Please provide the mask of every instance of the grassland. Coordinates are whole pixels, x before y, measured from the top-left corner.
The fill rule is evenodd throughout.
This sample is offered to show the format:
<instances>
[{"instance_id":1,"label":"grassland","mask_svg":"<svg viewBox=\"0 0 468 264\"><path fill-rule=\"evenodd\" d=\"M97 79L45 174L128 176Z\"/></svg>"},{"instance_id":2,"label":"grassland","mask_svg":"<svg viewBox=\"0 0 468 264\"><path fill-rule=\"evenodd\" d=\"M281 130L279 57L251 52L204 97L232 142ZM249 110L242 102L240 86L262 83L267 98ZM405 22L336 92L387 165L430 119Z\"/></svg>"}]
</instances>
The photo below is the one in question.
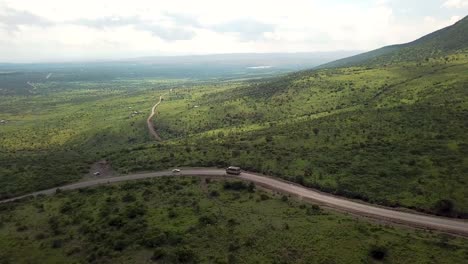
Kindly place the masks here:
<instances>
[{"instance_id":1,"label":"grassland","mask_svg":"<svg viewBox=\"0 0 468 264\"><path fill-rule=\"evenodd\" d=\"M7 263L173 263L371 263L383 261L387 263L462 263L468 256L468 247L465 239L420 231L403 229L364 222L342 214L325 211L317 206L305 204L289 197L263 191L242 182L193 178L169 178L164 178L113 185L62 193L47 197L41 197L0 206L0 263Z\"/></svg>"},{"instance_id":2,"label":"grassland","mask_svg":"<svg viewBox=\"0 0 468 264\"><path fill-rule=\"evenodd\" d=\"M463 190L467 189L466 172L468 167L466 129L466 82L467 56L463 54L426 62L399 64L377 68L358 67L295 73L286 77L266 81L222 82L215 84L195 84L184 81L154 80L122 80L108 83L92 82L70 82L38 84L34 95L10 95L0 103L2 118L10 121L1 127L1 195L6 197L77 180L89 170L90 163L107 158L118 172L163 169L174 166L223 166L237 164L245 168L281 177L330 192L392 206L403 206L441 214L464 216L468 210L468 202ZM145 118L151 106L163 92L167 94L158 110L157 125L161 135L167 141L159 143L152 141L145 128Z\"/></svg>"},{"instance_id":3,"label":"grassland","mask_svg":"<svg viewBox=\"0 0 468 264\"><path fill-rule=\"evenodd\" d=\"M137 82L129 80L104 83L84 82L45 83L36 85L38 89L29 95L19 94L2 96L0 104L0 118L8 122L0 126L0 197L6 197L77 180L89 171L89 166L109 153L152 140L147 134L144 120L149 109L157 99L160 91L180 82L163 80L141 80Z\"/></svg>"},{"instance_id":4,"label":"grassland","mask_svg":"<svg viewBox=\"0 0 468 264\"><path fill-rule=\"evenodd\" d=\"M454 27L442 30L411 43L369 53L344 61L348 67L304 71L272 78L257 79L285 71L275 69L257 72L244 68L197 65L165 68L157 65L138 66L118 63L54 65L21 65L12 70L2 70L12 65L0 65L0 152L0 199L80 180L97 161L104 160L118 173L159 170L180 166L201 167L221 167L232 165L282 178L331 193L393 207L405 207L444 216L468 218L468 92L468 56L466 44L466 18ZM293 198L259 190L252 184L235 181L168 177L116 184L40 197L0 205L0 263L344 263L464 263L468 257L468 244L465 238L369 222L298 201ZM164 93L164 100L157 110L156 127L164 141L155 141L148 133L145 122L151 107Z\"/></svg>"},{"instance_id":5,"label":"grassland","mask_svg":"<svg viewBox=\"0 0 468 264\"><path fill-rule=\"evenodd\" d=\"M468 54L459 54L448 58L432 59L424 62L400 63L382 67L357 67L303 72L265 82L253 82L241 84L237 87L213 86L209 90L197 89L190 90L176 89L165 97L165 101L159 108L158 124L162 137L168 140L164 143L147 146L124 155L111 155L110 158L122 172L159 169L175 166L224 166L235 163L246 169L277 176L329 192L391 206L402 206L433 213L452 216L466 217L468 210L468 201L464 191L468 188L467 172L468 168L468 145L466 117L468 112L466 86L468 79L465 73L468 69Z\"/></svg>"},{"instance_id":6,"label":"grassland","mask_svg":"<svg viewBox=\"0 0 468 264\"><path fill-rule=\"evenodd\" d=\"M468 109L466 94L468 55L463 53L416 62L402 62L379 67L356 67L298 72L287 76L263 80L202 82L154 79L81 82L72 81L37 83L29 93L7 94L0 103L1 118L9 121L0 127L0 197L8 197L77 180L89 171L90 164L102 159L108 160L119 173L165 169L175 166L223 166L235 164L246 169L280 177L329 192L389 206L403 206L427 212L450 216L466 217L468 212L467 188L468 154L466 117ZM154 142L146 130L145 119L151 107L162 94L166 94L158 110L157 127L165 142Z\"/></svg>"}]
</instances>

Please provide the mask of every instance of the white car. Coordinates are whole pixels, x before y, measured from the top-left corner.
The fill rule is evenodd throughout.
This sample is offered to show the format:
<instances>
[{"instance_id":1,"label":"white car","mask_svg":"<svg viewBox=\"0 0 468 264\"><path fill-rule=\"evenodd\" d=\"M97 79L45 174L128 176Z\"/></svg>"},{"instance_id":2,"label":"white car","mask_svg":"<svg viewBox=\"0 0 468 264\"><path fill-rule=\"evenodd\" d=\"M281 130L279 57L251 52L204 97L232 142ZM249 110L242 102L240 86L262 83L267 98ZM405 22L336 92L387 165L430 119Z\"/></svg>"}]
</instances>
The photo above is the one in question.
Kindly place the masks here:
<instances>
[{"instance_id":1,"label":"white car","mask_svg":"<svg viewBox=\"0 0 468 264\"><path fill-rule=\"evenodd\" d=\"M181 171L180 169L173 169L172 171L173 173L177 173Z\"/></svg>"}]
</instances>

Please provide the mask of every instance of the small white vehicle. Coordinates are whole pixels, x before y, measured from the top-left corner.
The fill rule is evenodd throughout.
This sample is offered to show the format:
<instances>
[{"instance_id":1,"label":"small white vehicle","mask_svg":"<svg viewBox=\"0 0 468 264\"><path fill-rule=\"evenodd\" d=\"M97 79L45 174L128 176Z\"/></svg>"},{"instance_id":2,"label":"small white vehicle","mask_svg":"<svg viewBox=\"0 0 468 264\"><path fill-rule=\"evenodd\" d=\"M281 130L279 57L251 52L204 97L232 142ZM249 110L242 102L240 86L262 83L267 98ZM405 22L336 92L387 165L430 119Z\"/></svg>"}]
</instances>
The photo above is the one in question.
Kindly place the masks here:
<instances>
[{"instance_id":1,"label":"small white vehicle","mask_svg":"<svg viewBox=\"0 0 468 264\"><path fill-rule=\"evenodd\" d=\"M95 176L99 176L102 174L98 171L96 172L94 172L93 175Z\"/></svg>"},{"instance_id":2,"label":"small white vehicle","mask_svg":"<svg viewBox=\"0 0 468 264\"><path fill-rule=\"evenodd\" d=\"M226 169L226 173L230 175L240 175L241 173L241 168L239 167L231 166Z\"/></svg>"},{"instance_id":3,"label":"small white vehicle","mask_svg":"<svg viewBox=\"0 0 468 264\"><path fill-rule=\"evenodd\" d=\"M172 171L173 173L177 173L181 171L180 169L173 169Z\"/></svg>"}]
</instances>

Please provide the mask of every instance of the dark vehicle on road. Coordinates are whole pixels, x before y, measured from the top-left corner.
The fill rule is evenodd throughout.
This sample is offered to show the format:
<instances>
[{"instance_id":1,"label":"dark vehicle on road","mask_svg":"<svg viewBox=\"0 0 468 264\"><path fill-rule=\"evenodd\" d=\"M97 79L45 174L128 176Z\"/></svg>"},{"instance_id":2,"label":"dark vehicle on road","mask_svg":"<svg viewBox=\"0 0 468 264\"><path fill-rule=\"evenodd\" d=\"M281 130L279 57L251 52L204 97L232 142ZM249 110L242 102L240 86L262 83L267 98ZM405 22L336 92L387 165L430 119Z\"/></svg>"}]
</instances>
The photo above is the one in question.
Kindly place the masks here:
<instances>
[{"instance_id":1,"label":"dark vehicle on road","mask_svg":"<svg viewBox=\"0 0 468 264\"><path fill-rule=\"evenodd\" d=\"M227 174L236 175L240 175L241 171L240 167L237 167L231 166L227 168L226 171Z\"/></svg>"}]
</instances>

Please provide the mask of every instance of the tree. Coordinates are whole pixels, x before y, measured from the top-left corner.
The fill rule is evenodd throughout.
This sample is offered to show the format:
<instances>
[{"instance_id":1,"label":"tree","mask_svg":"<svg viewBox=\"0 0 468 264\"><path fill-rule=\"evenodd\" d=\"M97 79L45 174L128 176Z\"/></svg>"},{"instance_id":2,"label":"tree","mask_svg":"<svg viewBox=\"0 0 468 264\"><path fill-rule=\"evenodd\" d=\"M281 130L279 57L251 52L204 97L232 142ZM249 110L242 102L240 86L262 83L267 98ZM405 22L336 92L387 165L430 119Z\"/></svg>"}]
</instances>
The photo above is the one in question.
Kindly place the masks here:
<instances>
[{"instance_id":1,"label":"tree","mask_svg":"<svg viewBox=\"0 0 468 264\"><path fill-rule=\"evenodd\" d=\"M318 135L320 130L318 128L314 128L313 131L316 137Z\"/></svg>"},{"instance_id":2,"label":"tree","mask_svg":"<svg viewBox=\"0 0 468 264\"><path fill-rule=\"evenodd\" d=\"M300 176L296 176L295 179L295 181L299 184L304 185L304 176L298 175Z\"/></svg>"},{"instance_id":3,"label":"tree","mask_svg":"<svg viewBox=\"0 0 468 264\"><path fill-rule=\"evenodd\" d=\"M370 249L369 254L373 259L378 260L382 260L386 257L387 253L387 249L382 246L374 246Z\"/></svg>"},{"instance_id":4,"label":"tree","mask_svg":"<svg viewBox=\"0 0 468 264\"><path fill-rule=\"evenodd\" d=\"M438 201L437 201L434 207L434 208L438 214L445 215L451 215L453 212L454 205L452 201L447 199L442 199Z\"/></svg>"},{"instance_id":5,"label":"tree","mask_svg":"<svg viewBox=\"0 0 468 264\"><path fill-rule=\"evenodd\" d=\"M238 150L233 150L231 154L232 157L235 158L240 156L240 151Z\"/></svg>"},{"instance_id":6,"label":"tree","mask_svg":"<svg viewBox=\"0 0 468 264\"><path fill-rule=\"evenodd\" d=\"M255 184L252 182L250 182L247 189L248 189L248 191L252 193L255 192L255 188L256 188Z\"/></svg>"},{"instance_id":7,"label":"tree","mask_svg":"<svg viewBox=\"0 0 468 264\"><path fill-rule=\"evenodd\" d=\"M162 248L158 248L153 252L153 256L151 258L152 261L156 261L160 260L166 256L167 255L166 251Z\"/></svg>"}]
</instances>

